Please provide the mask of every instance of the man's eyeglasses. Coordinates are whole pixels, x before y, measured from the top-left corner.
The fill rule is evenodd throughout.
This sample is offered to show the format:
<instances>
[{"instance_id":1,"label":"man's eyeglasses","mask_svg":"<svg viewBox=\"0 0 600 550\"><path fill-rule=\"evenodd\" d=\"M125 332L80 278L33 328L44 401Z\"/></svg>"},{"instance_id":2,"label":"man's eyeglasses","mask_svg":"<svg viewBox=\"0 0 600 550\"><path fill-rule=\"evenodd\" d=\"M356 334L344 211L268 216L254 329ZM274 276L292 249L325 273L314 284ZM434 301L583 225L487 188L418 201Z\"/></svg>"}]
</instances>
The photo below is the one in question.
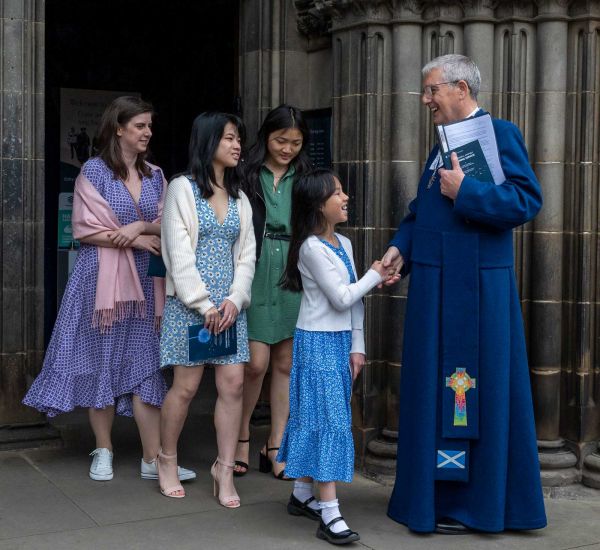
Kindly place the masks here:
<instances>
[{"instance_id":1,"label":"man's eyeglasses","mask_svg":"<svg viewBox=\"0 0 600 550\"><path fill-rule=\"evenodd\" d=\"M426 86L422 90L422 95L429 98L433 97L439 90L439 86L455 84L460 81L456 80L452 81L442 82Z\"/></svg>"}]
</instances>

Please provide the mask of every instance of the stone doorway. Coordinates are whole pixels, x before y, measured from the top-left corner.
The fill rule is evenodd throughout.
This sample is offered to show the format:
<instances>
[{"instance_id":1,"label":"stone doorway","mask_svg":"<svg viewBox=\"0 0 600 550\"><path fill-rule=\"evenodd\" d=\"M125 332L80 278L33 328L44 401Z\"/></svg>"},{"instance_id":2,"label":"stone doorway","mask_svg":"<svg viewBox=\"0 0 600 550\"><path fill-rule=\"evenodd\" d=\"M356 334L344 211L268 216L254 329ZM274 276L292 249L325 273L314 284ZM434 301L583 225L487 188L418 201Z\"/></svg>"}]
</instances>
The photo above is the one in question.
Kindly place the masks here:
<instances>
[{"instance_id":1,"label":"stone doorway","mask_svg":"<svg viewBox=\"0 0 600 550\"><path fill-rule=\"evenodd\" d=\"M211 110L235 111L238 93L238 0L206 0L202 2L188 2L184 0L134 0L126 2L109 0L100 4L92 0L47 0L46 5L46 119L45 282L45 344L49 340L67 275L65 258L57 250L57 228L60 192L67 191L60 175L60 143L66 139L60 132L61 89L103 90L133 92L155 105L156 114L151 145L152 161L163 169L167 178L185 169L190 128L194 117L202 111Z\"/></svg>"}]
</instances>

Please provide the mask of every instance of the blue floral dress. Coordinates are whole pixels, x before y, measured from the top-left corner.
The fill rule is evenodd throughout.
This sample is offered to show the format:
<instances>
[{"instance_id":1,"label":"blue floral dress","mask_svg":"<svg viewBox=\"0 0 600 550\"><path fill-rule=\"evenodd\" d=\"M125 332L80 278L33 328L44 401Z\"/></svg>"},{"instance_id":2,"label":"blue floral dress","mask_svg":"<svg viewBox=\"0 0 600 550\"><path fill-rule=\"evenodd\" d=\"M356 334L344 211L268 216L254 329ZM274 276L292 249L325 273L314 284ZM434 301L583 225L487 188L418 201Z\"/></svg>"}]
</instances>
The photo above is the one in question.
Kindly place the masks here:
<instances>
[{"instance_id":1,"label":"blue floral dress","mask_svg":"<svg viewBox=\"0 0 600 550\"><path fill-rule=\"evenodd\" d=\"M198 243L196 249L196 266L214 304L217 308L229 294L234 274L232 247L240 234L240 219L235 199L229 197L228 210L223 223L219 223L212 208L206 199L201 197L198 187L191 179L198 219ZM196 311L188 308L175 296L167 296L163 317L160 344L160 368L170 367L175 365L192 366L208 363L213 364L235 364L249 361L249 353L246 313L243 309L236 319L237 341L237 353L204 361L190 362L188 355L188 326L204 323L204 317Z\"/></svg>"},{"instance_id":2,"label":"blue floral dress","mask_svg":"<svg viewBox=\"0 0 600 550\"><path fill-rule=\"evenodd\" d=\"M354 469L354 448L351 427L351 409L352 375L349 362L352 340L352 331L309 331L296 328L294 336L292 368L290 378L290 415L276 461L286 463L285 474L291 478L310 477L317 481L352 481ZM337 248L322 239L323 244L333 250L344 263L349 273L351 283L357 282L350 260L341 244Z\"/></svg>"}]
</instances>

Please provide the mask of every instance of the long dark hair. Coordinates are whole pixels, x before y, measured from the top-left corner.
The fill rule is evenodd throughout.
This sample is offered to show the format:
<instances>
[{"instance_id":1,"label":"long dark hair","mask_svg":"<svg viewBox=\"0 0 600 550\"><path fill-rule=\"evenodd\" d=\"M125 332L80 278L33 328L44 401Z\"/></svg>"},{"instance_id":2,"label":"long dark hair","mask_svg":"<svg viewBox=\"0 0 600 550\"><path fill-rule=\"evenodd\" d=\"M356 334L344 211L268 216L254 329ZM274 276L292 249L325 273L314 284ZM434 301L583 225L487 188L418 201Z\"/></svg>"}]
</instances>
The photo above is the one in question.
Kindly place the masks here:
<instances>
[{"instance_id":1,"label":"long dark hair","mask_svg":"<svg viewBox=\"0 0 600 550\"><path fill-rule=\"evenodd\" d=\"M213 165L213 161L216 151L223 136L226 123L232 123L236 128L242 142L245 138L245 128L242 120L233 114L216 112L204 112L196 117L192 126L189 147L189 157L188 172L195 181L199 188L203 198L207 198L213 195L212 184L216 184L216 180ZM229 195L235 198L239 198L240 176L238 167L225 168L224 175L224 186Z\"/></svg>"},{"instance_id":2,"label":"long dark hair","mask_svg":"<svg viewBox=\"0 0 600 550\"><path fill-rule=\"evenodd\" d=\"M333 194L336 188L335 180L336 174L330 170L318 169L305 174L297 180L293 188L292 195L291 226L291 238L286 267L281 279L281 287L288 290L298 292L302 290L301 276L298 267L299 254L302 243L312 234L321 232L326 226L326 221L322 213L321 208L324 204Z\"/></svg>"},{"instance_id":3,"label":"long dark hair","mask_svg":"<svg viewBox=\"0 0 600 550\"><path fill-rule=\"evenodd\" d=\"M303 140L301 149L296 157L291 161L290 166L294 166L296 181L304 174L312 169L312 164L306 151L309 140L309 130L301 110L291 105L283 104L270 111L266 116L258 132L256 141L248 151L245 159L244 176L245 191L252 196L259 188L259 174L268 154L267 144L269 135L274 132L285 129L296 128L301 132Z\"/></svg>"},{"instance_id":4,"label":"long dark hair","mask_svg":"<svg viewBox=\"0 0 600 550\"><path fill-rule=\"evenodd\" d=\"M152 105L135 96L120 96L112 101L105 110L102 115L97 133L99 156L114 173L115 178L126 180L128 176L128 170L123 158L121 146L117 133L118 127L124 127L132 118L141 114L149 113L154 117L154 110ZM137 154L135 165L136 169L141 176L150 176L151 172L149 167L144 162L147 152Z\"/></svg>"}]
</instances>

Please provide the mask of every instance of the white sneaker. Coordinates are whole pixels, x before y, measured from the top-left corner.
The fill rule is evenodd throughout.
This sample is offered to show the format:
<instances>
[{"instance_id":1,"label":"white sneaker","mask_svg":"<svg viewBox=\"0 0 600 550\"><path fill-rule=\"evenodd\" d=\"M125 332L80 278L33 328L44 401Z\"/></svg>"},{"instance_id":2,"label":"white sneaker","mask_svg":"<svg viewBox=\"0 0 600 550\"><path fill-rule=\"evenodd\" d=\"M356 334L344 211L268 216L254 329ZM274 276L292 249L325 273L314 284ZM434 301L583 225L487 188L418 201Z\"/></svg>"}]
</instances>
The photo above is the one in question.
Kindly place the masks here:
<instances>
[{"instance_id":1,"label":"white sneaker","mask_svg":"<svg viewBox=\"0 0 600 550\"><path fill-rule=\"evenodd\" d=\"M91 479L99 481L107 481L113 479L113 466L112 468L113 453L106 448L97 448L89 454L94 457L93 458L89 473Z\"/></svg>"},{"instance_id":2,"label":"white sneaker","mask_svg":"<svg viewBox=\"0 0 600 550\"><path fill-rule=\"evenodd\" d=\"M149 463L141 459L141 478L145 479L158 480L158 474L157 470L156 459L154 459ZM191 480L196 478L196 472L182 467L178 467L178 472L179 480L182 481Z\"/></svg>"}]
</instances>

